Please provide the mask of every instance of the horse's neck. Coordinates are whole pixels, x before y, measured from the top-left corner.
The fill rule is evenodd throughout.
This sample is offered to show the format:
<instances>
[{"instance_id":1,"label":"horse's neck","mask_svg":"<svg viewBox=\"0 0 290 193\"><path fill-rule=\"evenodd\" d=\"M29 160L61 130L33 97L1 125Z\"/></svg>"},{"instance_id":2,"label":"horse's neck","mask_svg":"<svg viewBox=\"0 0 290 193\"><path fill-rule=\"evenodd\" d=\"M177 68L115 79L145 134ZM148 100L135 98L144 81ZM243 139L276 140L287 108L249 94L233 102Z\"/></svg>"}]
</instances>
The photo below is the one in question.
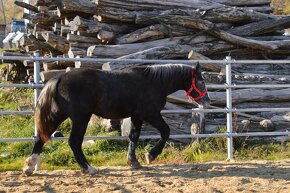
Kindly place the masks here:
<instances>
[{"instance_id":1,"label":"horse's neck","mask_svg":"<svg viewBox=\"0 0 290 193\"><path fill-rule=\"evenodd\" d=\"M163 80L164 82L165 88L167 95L169 95L179 90L184 90L184 87L183 87L185 80L184 76L179 76L181 75L177 76L178 75L174 76L173 77L168 79L169 80Z\"/></svg>"}]
</instances>

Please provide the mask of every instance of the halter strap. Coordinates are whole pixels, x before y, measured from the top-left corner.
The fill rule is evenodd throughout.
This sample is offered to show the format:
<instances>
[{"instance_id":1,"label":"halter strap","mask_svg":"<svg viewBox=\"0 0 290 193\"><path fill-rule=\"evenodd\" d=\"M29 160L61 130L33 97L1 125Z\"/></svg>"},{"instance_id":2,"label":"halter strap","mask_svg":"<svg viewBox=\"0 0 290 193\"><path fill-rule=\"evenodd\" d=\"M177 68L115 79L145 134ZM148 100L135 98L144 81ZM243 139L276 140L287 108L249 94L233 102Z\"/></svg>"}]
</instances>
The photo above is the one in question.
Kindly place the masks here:
<instances>
[{"instance_id":1,"label":"halter strap","mask_svg":"<svg viewBox=\"0 0 290 193\"><path fill-rule=\"evenodd\" d=\"M191 86L188 91L185 92L187 97L192 100L195 101L200 99L206 95L208 91L201 92L196 86L195 81L195 70L196 69L192 68L192 81ZM197 92L199 94L197 95L199 96L195 97L190 96L190 95L193 90Z\"/></svg>"}]
</instances>

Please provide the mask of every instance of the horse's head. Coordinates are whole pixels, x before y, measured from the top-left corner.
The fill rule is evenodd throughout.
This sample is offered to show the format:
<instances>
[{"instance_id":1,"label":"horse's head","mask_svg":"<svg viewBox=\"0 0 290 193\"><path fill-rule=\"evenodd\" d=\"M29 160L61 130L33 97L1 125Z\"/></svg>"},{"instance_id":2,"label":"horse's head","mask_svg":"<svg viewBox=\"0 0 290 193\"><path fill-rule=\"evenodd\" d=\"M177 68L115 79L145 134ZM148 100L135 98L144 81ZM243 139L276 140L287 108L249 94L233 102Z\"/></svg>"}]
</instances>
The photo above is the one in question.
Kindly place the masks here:
<instances>
[{"instance_id":1,"label":"horse's head","mask_svg":"<svg viewBox=\"0 0 290 193\"><path fill-rule=\"evenodd\" d=\"M207 106L210 104L210 99L208 95L207 89L203 78L201 70L199 66L199 64L198 62L195 68L192 68L191 83L190 87L186 90L186 96L193 101L196 101L198 104L206 107Z\"/></svg>"}]
</instances>

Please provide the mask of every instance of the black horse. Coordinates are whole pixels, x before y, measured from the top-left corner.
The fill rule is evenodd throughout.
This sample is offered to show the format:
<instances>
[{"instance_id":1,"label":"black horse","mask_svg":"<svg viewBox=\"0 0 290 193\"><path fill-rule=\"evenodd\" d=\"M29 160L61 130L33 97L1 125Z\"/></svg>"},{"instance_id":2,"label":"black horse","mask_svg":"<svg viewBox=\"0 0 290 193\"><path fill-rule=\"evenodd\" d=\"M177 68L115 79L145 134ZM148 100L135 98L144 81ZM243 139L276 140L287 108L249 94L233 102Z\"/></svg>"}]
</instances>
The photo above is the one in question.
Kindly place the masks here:
<instances>
[{"instance_id":1,"label":"black horse","mask_svg":"<svg viewBox=\"0 0 290 193\"><path fill-rule=\"evenodd\" d=\"M168 65L159 65L144 67L136 67L126 71L105 71L88 69L71 71L61 76L54 78L47 83L43 89L39 98L35 111L35 120L39 133L38 139L35 144L31 156L27 159L23 170L25 174L30 175L37 166L44 143L49 140L52 134L65 119L70 118L72 122L72 127L68 143L72 150L76 160L84 173L94 174L97 172L87 161L81 147L89 120L93 114L110 119L120 119L130 117L134 126L131 130L129 136L129 146L127 159L129 165L134 168L142 167L136 158L135 151L139 137L142 124L144 120L160 131L161 138L146 156L147 162L150 163L161 153L164 146L170 135L170 129L163 119L160 113L166 102L166 97L170 94L178 90L185 90L188 97L193 100L202 105L209 105L209 99L204 81L198 63L195 68L187 65L177 64L170 64Z\"/></svg>"}]
</instances>

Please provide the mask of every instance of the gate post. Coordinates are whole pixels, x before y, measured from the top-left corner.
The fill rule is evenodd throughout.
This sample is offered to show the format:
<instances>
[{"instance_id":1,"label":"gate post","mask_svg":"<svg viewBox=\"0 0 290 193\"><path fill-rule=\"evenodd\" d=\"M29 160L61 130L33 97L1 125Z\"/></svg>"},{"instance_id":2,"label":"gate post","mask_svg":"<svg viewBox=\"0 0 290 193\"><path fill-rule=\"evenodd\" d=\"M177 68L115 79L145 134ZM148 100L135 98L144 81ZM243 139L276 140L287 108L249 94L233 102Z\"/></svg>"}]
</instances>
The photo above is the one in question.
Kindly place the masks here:
<instances>
[{"instance_id":1,"label":"gate post","mask_svg":"<svg viewBox=\"0 0 290 193\"><path fill-rule=\"evenodd\" d=\"M228 111L227 114L227 134L229 134L233 132L232 119L232 90L231 88L227 88L226 91L226 107ZM228 56L226 58L226 85L228 86L232 84L232 80L231 79L232 75L231 70L231 62L230 64L231 58L232 57ZM227 139L227 156L228 154L227 160L232 160L233 158L233 138L232 136L228 136Z\"/></svg>"},{"instance_id":2,"label":"gate post","mask_svg":"<svg viewBox=\"0 0 290 193\"><path fill-rule=\"evenodd\" d=\"M34 61L34 84L40 84L40 66L39 61ZM40 94L41 89L39 88L34 88L34 106L35 108ZM38 135L38 133L35 122L34 123L34 139L36 139ZM35 53L34 52L33 57L39 57L39 53Z\"/></svg>"}]
</instances>

